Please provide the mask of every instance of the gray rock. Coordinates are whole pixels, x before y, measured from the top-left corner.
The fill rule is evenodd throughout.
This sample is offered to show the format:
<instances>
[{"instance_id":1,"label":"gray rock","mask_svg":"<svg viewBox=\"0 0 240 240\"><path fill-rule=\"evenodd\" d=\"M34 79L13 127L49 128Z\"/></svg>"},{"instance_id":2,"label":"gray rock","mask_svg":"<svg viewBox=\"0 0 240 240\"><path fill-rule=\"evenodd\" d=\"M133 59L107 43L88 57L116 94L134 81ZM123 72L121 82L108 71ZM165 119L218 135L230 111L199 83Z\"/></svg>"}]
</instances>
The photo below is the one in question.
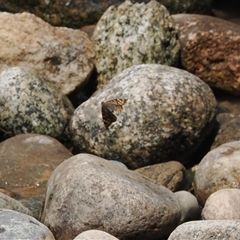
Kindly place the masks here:
<instances>
[{"instance_id":1,"label":"gray rock","mask_svg":"<svg viewBox=\"0 0 240 240\"><path fill-rule=\"evenodd\" d=\"M208 220L218 220L227 219L231 220L236 219L240 219L240 189L220 189L210 195L206 202L202 212L202 218Z\"/></svg>"},{"instance_id":2,"label":"gray rock","mask_svg":"<svg viewBox=\"0 0 240 240\"><path fill-rule=\"evenodd\" d=\"M240 239L240 220L205 220L203 221L193 221L185 223L177 227L171 234L168 239L169 240L181 240L185 239L204 240L202 239L221 240L225 239L228 240L236 240Z\"/></svg>"},{"instance_id":3,"label":"gray rock","mask_svg":"<svg viewBox=\"0 0 240 240\"><path fill-rule=\"evenodd\" d=\"M175 192L183 189L187 189L190 184L190 182L188 182L188 175L186 170L184 166L180 163L176 161L171 161L167 162L144 167L136 169L135 171L141 174L155 182L156 184L165 186L166 187L172 191Z\"/></svg>"},{"instance_id":4,"label":"gray rock","mask_svg":"<svg viewBox=\"0 0 240 240\"><path fill-rule=\"evenodd\" d=\"M11 210L4 209L0 209L0 240L12 239L17 240L27 239L42 240L55 240L55 239L50 230L40 222L38 221L34 218L25 214L21 213Z\"/></svg>"},{"instance_id":5,"label":"gray rock","mask_svg":"<svg viewBox=\"0 0 240 240\"><path fill-rule=\"evenodd\" d=\"M13 67L5 70L0 73L0 107L1 105L0 127L1 131L5 133L5 137L10 137L22 133L38 133L51 136L60 140L67 142L69 138L68 133L68 127L69 121L74 109L68 98L36 72L30 68L24 67Z\"/></svg>"},{"instance_id":6,"label":"gray rock","mask_svg":"<svg viewBox=\"0 0 240 240\"><path fill-rule=\"evenodd\" d=\"M73 240L118 240L118 239L111 235L103 231L97 230L87 230L89 231L85 231L74 238Z\"/></svg>"},{"instance_id":7,"label":"gray rock","mask_svg":"<svg viewBox=\"0 0 240 240\"><path fill-rule=\"evenodd\" d=\"M181 223L188 221L201 219L200 218L201 209L195 196L190 193L191 192L183 191L177 191L179 192L175 192L175 196L176 196L181 207L182 212L181 217L180 223Z\"/></svg>"},{"instance_id":8,"label":"gray rock","mask_svg":"<svg viewBox=\"0 0 240 240\"><path fill-rule=\"evenodd\" d=\"M75 30L61 27L54 27L50 25L34 15L29 13L13 14L4 12L0 12L0 25L2 26L0 29L0 69L5 67L5 65L12 66L27 66L32 68L39 72L44 77L50 81L58 89L67 95L78 87L80 87L86 83L90 74L94 67L95 55L92 44L85 33L79 30Z\"/></svg>"},{"instance_id":9,"label":"gray rock","mask_svg":"<svg viewBox=\"0 0 240 240\"><path fill-rule=\"evenodd\" d=\"M55 169L49 180L46 195L46 199L41 220L45 225L49 227L58 240L73 239L77 234L90 229L95 229L105 231L120 239L150 239L154 240L167 235L176 227L180 219L181 210L177 200L172 192L166 188L155 184L138 173L129 170L96 156L88 154L78 154L66 160Z\"/></svg>"},{"instance_id":10,"label":"gray rock","mask_svg":"<svg viewBox=\"0 0 240 240\"><path fill-rule=\"evenodd\" d=\"M228 142L230 143L223 144L216 148L210 151L201 161L197 168L194 179L194 192L199 202L203 205L207 199L210 195L218 190L225 188L239 188L240 184L240 178L238 173L240 168L240 141Z\"/></svg>"},{"instance_id":11,"label":"gray rock","mask_svg":"<svg viewBox=\"0 0 240 240\"><path fill-rule=\"evenodd\" d=\"M174 159L184 162L190 154L194 152L199 145L212 128L215 117L216 101L211 89L205 83L195 76L185 71L171 67L158 64L144 64L131 67L118 74L107 84L96 92L93 96L78 107L75 111L70 124L72 138L76 151L92 153L107 159L112 159L123 162L130 168L137 168ZM107 129L104 125L102 116L101 103L114 99L127 99L127 102L122 106L122 110L114 112L117 119Z\"/></svg>"},{"instance_id":12,"label":"gray rock","mask_svg":"<svg viewBox=\"0 0 240 240\"><path fill-rule=\"evenodd\" d=\"M32 212L21 203L18 201L0 192L0 208L9 209L17 211L28 215L32 215Z\"/></svg>"},{"instance_id":13,"label":"gray rock","mask_svg":"<svg viewBox=\"0 0 240 240\"><path fill-rule=\"evenodd\" d=\"M177 32L175 29L173 20L165 7L154 0L153 0L148 3L149 4L139 3L132 4L130 1L126 1L117 7L113 5L104 13L98 22L93 32L92 39L96 55L96 66L98 74L98 87L102 86L118 73L125 69L134 65L145 63L157 63L167 65L175 65L178 60L180 46L177 37Z\"/></svg>"}]
</instances>

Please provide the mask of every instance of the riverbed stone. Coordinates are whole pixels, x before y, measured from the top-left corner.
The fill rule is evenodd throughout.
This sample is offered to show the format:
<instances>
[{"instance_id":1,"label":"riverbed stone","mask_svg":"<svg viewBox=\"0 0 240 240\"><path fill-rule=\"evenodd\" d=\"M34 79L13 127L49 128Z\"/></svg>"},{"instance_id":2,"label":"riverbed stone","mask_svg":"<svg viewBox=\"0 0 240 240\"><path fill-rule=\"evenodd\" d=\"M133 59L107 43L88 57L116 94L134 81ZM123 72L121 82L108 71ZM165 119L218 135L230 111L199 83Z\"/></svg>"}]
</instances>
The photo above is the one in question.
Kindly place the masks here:
<instances>
[{"instance_id":1,"label":"riverbed stone","mask_svg":"<svg viewBox=\"0 0 240 240\"><path fill-rule=\"evenodd\" d=\"M194 179L194 192L200 204L204 205L204 204L210 195L218 190L226 188L239 188L240 184L240 177L239 173L240 165L240 141L235 141L223 144L207 153L207 154L201 161L197 168Z\"/></svg>"},{"instance_id":2,"label":"riverbed stone","mask_svg":"<svg viewBox=\"0 0 240 240\"><path fill-rule=\"evenodd\" d=\"M57 140L48 136L37 134L19 134L0 143L0 185L16 194L18 198L25 198L44 194L46 190L46 185L49 178L54 169L64 160L72 156L72 153Z\"/></svg>"},{"instance_id":3,"label":"riverbed stone","mask_svg":"<svg viewBox=\"0 0 240 240\"><path fill-rule=\"evenodd\" d=\"M95 92L94 95L82 104L75 110L70 125L74 148L76 152L85 152L94 154L109 160L113 159L124 163L129 168L134 169L152 164L174 160L182 162L187 162L190 156L195 150L206 136L211 130L215 120L216 104L215 98L209 86L197 77L185 71L173 67L156 64L143 64L128 68L117 75L107 84L102 88ZM126 99L125 105L120 106L120 110L114 112L117 121L112 121L110 116L110 125L106 128L102 113L102 104L115 99Z\"/></svg>"},{"instance_id":4,"label":"riverbed stone","mask_svg":"<svg viewBox=\"0 0 240 240\"><path fill-rule=\"evenodd\" d=\"M224 188L226 189L221 189L211 194L208 198L206 202L202 211L202 218L206 220L220 220L227 219L231 220L236 219L240 219L240 189L230 188Z\"/></svg>"},{"instance_id":5,"label":"riverbed stone","mask_svg":"<svg viewBox=\"0 0 240 240\"><path fill-rule=\"evenodd\" d=\"M23 133L37 133L51 136L67 144L69 143L69 122L74 110L73 106L67 97L39 74L30 68L26 67L13 67L3 70L0 74L0 105L1 109L0 122L0 130L4 135L7 138Z\"/></svg>"},{"instance_id":6,"label":"riverbed stone","mask_svg":"<svg viewBox=\"0 0 240 240\"><path fill-rule=\"evenodd\" d=\"M102 15L95 28L92 36L92 40L94 45L94 49L96 53L96 67L98 74L98 87L102 86L118 73L125 69L134 65L146 63L157 63L167 65L175 65L178 61L180 46L178 40L177 31L175 28L173 20L165 7L154 0L153 0L148 3L136 3L134 4L129 1L126 1L117 7L113 5Z\"/></svg>"},{"instance_id":7,"label":"riverbed stone","mask_svg":"<svg viewBox=\"0 0 240 240\"><path fill-rule=\"evenodd\" d=\"M205 220L203 221L192 221L179 225L171 234L168 239L169 240L176 240L191 239L198 240L209 239L214 240L227 239L236 240L240 239L240 220Z\"/></svg>"},{"instance_id":8,"label":"riverbed stone","mask_svg":"<svg viewBox=\"0 0 240 240\"><path fill-rule=\"evenodd\" d=\"M1 58L0 69L2 68L16 66L26 66L35 70L54 85L57 89L65 94L69 94L77 88L82 88L86 83L94 67L95 55L92 43L85 32L68 28L52 26L34 15L26 12L17 14L13 14L5 12L0 12L0 60Z\"/></svg>"},{"instance_id":9,"label":"riverbed stone","mask_svg":"<svg viewBox=\"0 0 240 240\"><path fill-rule=\"evenodd\" d=\"M210 16L191 14L177 14L172 16L179 31L179 38L181 46L181 62L184 68L188 71L199 77L211 86L228 92L232 94L240 95L240 56L239 58L240 50L240 25L225 20Z\"/></svg>"},{"instance_id":10,"label":"riverbed stone","mask_svg":"<svg viewBox=\"0 0 240 240\"><path fill-rule=\"evenodd\" d=\"M162 237L166 237L177 225L181 216L181 210L175 195L171 191L164 187L160 186L145 178L142 175L111 162L93 155L87 154L78 154L66 160L56 168L49 179L46 194L46 198L41 220L54 234L58 240L68 240L72 239L80 233L90 229L102 230L120 239L137 239L141 240L146 239L158 239Z\"/></svg>"},{"instance_id":11,"label":"riverbed stone","mask_svg":"<svg viewBox=\"0 0 240 240\"><path fill-rule=\"evenodd\" d=\"M38 221L34 218L26 214L25 214L15 211L7 209L0 209L0 239L4 240L5 239L21 239L50 240L55 240L54 236L48 228L40 222Z\"/></svg>"}]
</instances>

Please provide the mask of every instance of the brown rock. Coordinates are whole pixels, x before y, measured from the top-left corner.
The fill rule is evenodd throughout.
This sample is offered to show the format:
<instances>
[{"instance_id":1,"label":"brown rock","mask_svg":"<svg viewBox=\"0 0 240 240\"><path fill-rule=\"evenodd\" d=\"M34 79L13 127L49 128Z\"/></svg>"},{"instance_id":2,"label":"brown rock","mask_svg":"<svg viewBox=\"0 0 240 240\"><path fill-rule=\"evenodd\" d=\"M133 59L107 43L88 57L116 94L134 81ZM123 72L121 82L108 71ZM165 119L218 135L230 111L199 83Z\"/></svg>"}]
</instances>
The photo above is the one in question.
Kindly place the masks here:
<instances>
[{"instance_id":1,"label":"brown rock","mask_svg":"<svg viewBox=\"0 0 240 240\"><path fill-rule=\"evenodd\" d=\"M0 185L8 189L22 197L27 197L39 195L45 193L47 181L54 169L64 160L72 156L71 152L66 149L63 145L53 138L47 136L36 134L21 134L4 141L0 143L0 165L2 166L0 170Z\"/></svg>"},{"instance_id":2,"label":"brown rock","mask_svg":"<svg viewBox=\"0 0 240 240\"><path fill-rule=\"evenodd\" d=\"M6 66L16 66L18 65L31 67L37 71L43 76L50 81L65 94L72 92L75 88L85 84L94 66L95 54L93 50L91 41L88 39L87 34L80 30L76 30L59 27L54 27L45 22L32 14L27 13L17 14L12 14L4 12L0 12L0 23L1 27L0 32L0 57L1 61L0 65L0 69L6 68Z\"/></svg>"},{"instance_id":3,"label":"brown rock","mask_svg":"<svg viewBox=\"0 0 240 240\"><path fill-rule=\"evenodd\" d=\"M178 14L172 16L179 30L181 49L181 59L183 67L188 71L196 75L206 82L211 86L227 91L233 94L240 95L240 26L236 24L220 19L208 16L188 14Z\"/></svg>"},{"instance_id":4,"label":"brown rock","mask_svg":"<svg viewBox=\"0 0 240 240\"><path fill-rule=\"evenodd\" d=\"M187 172L184 166L180 163L176 161L170 161L168 162L159 164L155 164L150 166L148 166L141 168L135 170L156 183L156 184L165 186L169 189L174 192L179 190L186 189L189 184L188 185L187 178Z\"/></svg>"},{"instance_id":5,"label":"brown rock","mask_svg":"<svg viewBox=\"0 0 240 240\"><path fill-rule=\"evenodd\" d=\"M240 139L240 115L236 115L227 113L222 113L217 116L217 120L219 124L219 129L216 137L215 138L214 142L211 147L211 149L213 149L221 145L222 144L227 143L233 141L239 141Z\"/></svg>"},{"instance_id":6,"label":"brown rock","mask_svg":"<svg viewBox=\"0 0 240 240\"><path fill-rule=\"evenodd\" d=\"M58 25L71 27L78 28L90 24L95 24L99 19L104 12L112 5L118 5L124 2L124 0L100 0L96 1L80 0L72 0L67 2L63 0L47 1L43 0L33 1L28 1L20 0L16 1L8 0L1 0L0 7L5 10L11 12L31 12L36 15L42 18L46 21L53 25ZM212 4L212 0L204 0L200 1L196 0L159 0L159 2L169 8L170 12L173 13L187 12L196 13L210 13ZM138 2L143 2L147 3L150 0L132 0L133 3Z\"/></svg>"}]
</instances>

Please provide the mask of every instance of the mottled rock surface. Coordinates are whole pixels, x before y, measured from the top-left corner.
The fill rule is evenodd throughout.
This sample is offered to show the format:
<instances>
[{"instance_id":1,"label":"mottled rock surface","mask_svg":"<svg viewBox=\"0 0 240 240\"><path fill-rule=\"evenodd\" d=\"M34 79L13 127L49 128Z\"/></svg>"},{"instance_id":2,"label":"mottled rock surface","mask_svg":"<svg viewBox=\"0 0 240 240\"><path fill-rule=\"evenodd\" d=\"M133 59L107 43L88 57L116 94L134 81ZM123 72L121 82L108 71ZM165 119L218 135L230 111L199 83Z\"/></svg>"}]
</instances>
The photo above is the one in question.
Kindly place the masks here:
<instances>
[{"instance_id":1,"label":"mottled rock surface","mask_svg":"<svg viewBox=\"0 0 240 240\"><path fill-rule=\"evenodd\" d=\"M240 95L240 25L229 22L224 20L209 16L189 14L178 14L172 16L179 31L179 38L181 46L181 61L184 68L188 71L199 77L211 86L218 88L233 94Z\"/></svg>"},{"instance_id":2,"label":"mottled rock surface","mask_svg":"<svg viewBox=\"0 0 240 240\"><path fill-rule=\"evenodd\" d=\"M76 88L85 84L94 66L95 56L91 41L88 39L87 34L80 30L76 30L60 27L54 27L45 22L32 14L27 13L17 14L12 14L4 12L0 12L0 57L1 61L0 66L0 70L6 66L25 66L33 68L50 81L65 94L72 92Z\"/></svg>"},{"instance_id":3,"label":"mottled rock surface","mask_svg":"<svg viewBox=\"0 0 240 240\"><path fill-rule=\"evenodd\" d=\"M156 63L168 65L175 65L178 60L180 46L177 37L177 32L175 28L173 20L165 7L154 0L147 4L139 3L132 4L130 1L126 1L118 7L112 6L102 15L95 28L93 33L92 40L94 45L94 49L96 53L96 66L98 74L98 87L102 86L118 73L125 69L134 65L145 63Z\"/></svg>"},{"instance_id":4,"label":"mottled rock surface","mask_svg":"<svg viewBox=\"0 0 240 240\"><path fill-rule=\"evenodd\" d=\"M111 162L93 155L87 154L78 154L66 160L55 169L49 180L46 195L46 199L41 220L45 225L49 227L58 240L70 240L80 233L90 229L95 229L105 231L119 239L140 240L150 239L155 240L168 235L177 225L180 219L181 210L179 207L177 199L171 191L164 187L156 184L137 173Z\"/></svg>"},{"instance_id":5,"label":"mottled rock surface","mask_svg":"<svg viewBox=\"0 0 240 240\"><path fill-rule=\"evenodd\" d=\"M231 188L233 189L221 189L217 191L210 195L206 202L202 211L202 218L206 220L218 220L227 219L231 220L236 219L240 219L240 189L235 189Z\"/></svg>"},{"instance_id":6,"label":"mottled rock surface","mask_svg":"<svg viewBox=\"0 0 240 240\"><path fill-rule=\"evenodd\" d=\"M105 158L117 160L124 163L130 168L137 168L174 159L180 161L186 161L187 157L195 150L211 129L215 114L216 102L215 98L209 86L195 76L185 71L170 67L157 64L147 64L130 67L116 76L107 84L103 88L98 90L92 97L77 108L74 113L70 125L73 140L76 151L92 153ZM122 107L122 111L115 112L117 120L110 125L108 129L104 126L101 109L101 102L120 98L128 100Z\"/></svg>"},{"instance_id":7,"label":"mottled rock surface","mask_svg":"<svg viewBox=\"0 0 240 240\"><path fill-rule=\"evenodd\" d=\"M21 203L32 212L32 216L38 220L39 220L41 215L41 211L42 211L45 198L45 192L44 194L31 197L18 199L19 202Z\"/></svg>"},{"instance_id":8,"label":"mottled rock surface","mask_svg":"<svg viewBox=\"0 0 240 240\"><path fill-rule=\"evenodd\" d=\"M178 240L189 239L200 240L207 239L216 240L225 239L232 240L236 240L240 239L240 220L205 220L203 221L193 221L185 223L179 226L173 231L168 239L169 240Z\"/></svg>"},{"instance_id":9,"label":"mottled rock surface","mask_svg":"<svg viewBox=\"0 0 240 240\"><path fill-rule=\"evenodd\" d=\"M169 162L157 164L136 169L136 173L137 172L152 180L154 182L159 185L162 185L174 192L184 189L188 189L187 188L190 184L188 180L187 172L184 166L180 163L176 161L169 161Z\"/></svg>"},{"instance_id":10,"label":"mottled rock surface","mask_svg":"<svg viewBox=\"0 0 240 240\"><path fill-rule=\"evenodd\" d=\"M45 240L55 240L54 236L48 228L40 222L38 221L34 218L30 216L16 211L4 209L0 209L0 224L1 228L0 235L0 239L4 240L9 239L24 239Z\"/></svg>"},{"instance_id":11,"label":"mottled rock surface","mask_svg":"<svg viewBox=\"0 0 240 240\"><path fill-rule=\"evenodd\" d=\"M0 73L0 105L1 109L0 122L0 131L3 132L6 138L22 133L37 133L51 136L58 139L67 144L69 140L68 127L71 116L73 113L74 109L71 103L66 96L62 94L62 93L35 71L26 67L13 67L5 70Z\"/></svg>"},{"instance_id":12,"label":"mottled rock surface","mask_svg":"<svg viewBox=\"0 0 240 240\"><path fill-rule=\"evenodd\" d=\"M197 198L200 203L204 204L207 199L210 195L218 190L225 188L239 188L240 184L240 177L239 173L240 165L240 141L235 141L233 142L225 143L214 149L209 152L201 161L197 168L194 179L194 191Z\"/></svg>"},{"instance_id":13,"label":"mottled rock surface","mask_svg":"<svg viewBox=\"0 0 240 240\"><path fill-rule=\"evenodd\" d=\"M18 201L2 193L0 193L0 209L9 209L17 211L28 215L32 215L32 212L21 203Z\"/></svg>"},{"instance_id":14,"label":"mottled rock surface","mask_svg":"<svg viewBox=\"0 0 240 240\"><path fill-rule=\"evenodd\" d=\"M63 0L47 1L42 0L38 1L28 1L20 0L16 1L8 0L1 0L0 4L2 9L12 12L21 12L26 11L31 12L53 25L59 25L77 28L81 27L85 25L92 24L96 23L107 8L113 5L118 5L125 1L123 0L100 0L96 1L80 0L71 0L69 3ZM183 12L198 13L210 13L212 5L212 0L200 0L202 1L194 0L159 0L158 2L162 3L169 9L171 13L179 13ZM142 1L142 0L137 2L143 2L147 3L150 0ZM136 0L132 0L132 2L136 2Z\"/></svg>"},{"instance_id":15,"label":"mottled rock surface","mask_svg":"<svg viewBox=\"0 0 240 240\"><path fill-rule=\"evenodd\" d=\"M47 182L53 170L64 160L72 156L72 153L56 140L48 136L36 134L21 134L4 141L0 143L0 186L4 186L5 188L10 190L22 197L34 196L45 193Z\"/></svg>"},{"instance_id":16,"label":"mottled rock surface","mask_svg":"<svg viewBox=\"0 0 240 240\"><path fill-rule=\"evenodd\" d=\"M227 113L222 113L217 115L217 121L219 125L219 129L213 143L211 147L211 149L213 149L225 143L227 143L233 141L239 141L240 139L240 115L236 115Z\"/></svg>"},{"instance_id":17,"label":"mottled rock surface","mask_svg":"<svg viewBox=\"0 0 240 240\"><path fill-rule=\"evenodd\" d=\"M97 230L87 230L89 231L85 231L77 236L72 240L98 240L102 239L107 240L118 240L118 239L111 235L103 231Z\"/></svg>"}]
</instances>

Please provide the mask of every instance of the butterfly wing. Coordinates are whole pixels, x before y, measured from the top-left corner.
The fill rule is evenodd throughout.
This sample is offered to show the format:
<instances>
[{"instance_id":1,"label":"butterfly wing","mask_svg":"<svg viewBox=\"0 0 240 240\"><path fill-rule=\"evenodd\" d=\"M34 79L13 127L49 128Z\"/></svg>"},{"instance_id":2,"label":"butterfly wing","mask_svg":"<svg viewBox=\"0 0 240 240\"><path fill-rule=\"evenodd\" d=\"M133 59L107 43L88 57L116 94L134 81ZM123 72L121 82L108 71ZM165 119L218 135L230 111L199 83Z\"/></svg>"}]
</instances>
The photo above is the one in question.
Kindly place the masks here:
<instances>
[{"instance_id":1,"label":"butterfly wing","mask_svg":"<svg viewBox=\"0 0 240 240\"><path fill-rule=\"evenodd\" d=\"M117 121L117 117L113 114L116 112L118 112L122 110L122 106L126 103L127 99L114 99L106 102L103 102L101 103L102 107L102 116L105 127L108 128L112 123Z\"/></svg>"},{"instance_id":2,"label":"butterfly wing","mask_svg":"<svg viewBox=\"0 0 240 240\"><path fill-rule=\"evenodd\" d=\"M107 128L114 122L116 122L117 118L105 103L103 101L102 106L102 116L103 122L106 128Z\"/></svg>"}]
</instances>

